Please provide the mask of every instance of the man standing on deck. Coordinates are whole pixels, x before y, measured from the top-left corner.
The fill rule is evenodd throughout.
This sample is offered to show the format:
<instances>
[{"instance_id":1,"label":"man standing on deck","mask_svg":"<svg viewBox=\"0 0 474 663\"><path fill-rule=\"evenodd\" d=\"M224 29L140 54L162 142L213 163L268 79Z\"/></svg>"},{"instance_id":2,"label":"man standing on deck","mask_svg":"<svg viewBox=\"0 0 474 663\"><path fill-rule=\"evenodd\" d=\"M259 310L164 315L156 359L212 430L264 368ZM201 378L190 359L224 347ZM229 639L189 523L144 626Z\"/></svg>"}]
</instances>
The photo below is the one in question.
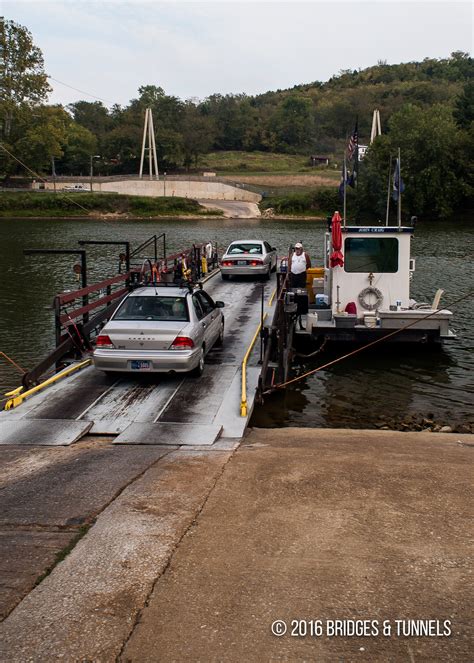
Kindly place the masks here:
<instances>
[{"instance_id":1,"label":"man standing on deck","mask_svg":"<svg viewBox=\"0 0 474 663\"><path fill-rule=\"evenodd\" d=\"M306 270L311 267L311 263L309 255L303 250L303 246L300 242L296 242L294 249L294 253L290 255L288 268L290 277L290 288L306 288Z\"/></svg>"}]
</instances>

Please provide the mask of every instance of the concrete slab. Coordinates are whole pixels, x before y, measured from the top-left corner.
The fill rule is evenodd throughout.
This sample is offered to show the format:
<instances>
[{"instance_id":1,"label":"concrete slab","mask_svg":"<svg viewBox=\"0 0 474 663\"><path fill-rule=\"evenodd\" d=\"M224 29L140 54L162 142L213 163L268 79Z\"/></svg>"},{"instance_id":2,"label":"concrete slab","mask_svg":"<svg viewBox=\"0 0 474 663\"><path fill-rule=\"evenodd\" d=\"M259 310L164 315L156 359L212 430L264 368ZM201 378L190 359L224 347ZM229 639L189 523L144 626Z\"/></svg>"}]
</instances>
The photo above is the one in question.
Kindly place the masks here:
<instances>
[{"instance_id":1,"label":"concrete slab","mask_svg":"<svg viewBox=\"0 0 474 663\"><path fill-rule=\"evenodd\" d=\"M80 422L64 420L57 420L49 419L45 420L37 419L27 419L23 418L12 421L0 421L0 445L22 445L45 446L67 446L72 444L88 433L92 426L92 422L86 421Z\"/></svg>"},{"instance_id":2,"label":"concrete slab","mask_svg":"<svg viewBox=\"0 0 474 663\"><path fill-rule=\"evenodd\" d=\"M196 446L205 445L212 445L218 438L222 430L222 426L214 424L198 424L166 423L156 422L158 423L147 424L135 423L131 425L113 441L114 444L137 445L192 445Z\"/></svg>"},{"instance_id":3,"label":"concrete slab","mask_svg":"<svg viewBox=\"0 0 474 663\"><path fill-rule=\"evenodd\" d=\"M168 455L125 489L99 517L87 534L47 578L26 597L0 625L0 660L10 663L24 663L28 661L117 661L158 576L167 568L172 554L190 525L197 517L220 475L231 454L224 452L217 453L180 451ZM115 449L121 456L125 449Z\"/></svg>"},{"instance_id":4,"label":"concrete slab","mask_svg":"<svg viewBox=\"0 0 474 663\"><path fill-rule=\"evenodd\" d=\"M35 585L36 581L53 567L59 556L63 556L70 546L94 521L96 517L126 486L159 460L177 448L139 447L114 448L109 444L93 439L67 447L0 447L0 619L11 611Z\"/></svg>"},{"instance_id":5,"label":"concrete slab","mask_svg":"<svg viewBox=\"0 0 474 663\"><path fill-rule=\"evenodd\" d=\"M24 468L18 467L18 460L7 458L5 462L10 468L10 472L19 476L14 482L3 482L0 494L0 528L28 528L49 529L78 527L91 523L97 514L126 486L149 467L174 449L167 447L129 447L119 448L96 441L94 445L83 441L69 447L48 449L50 457L48 464L35 464L35 447L23 447L25 455ZM9 448L0 446L0 463L4 465L4 454ZM28 463L28 458L34 462Z\"/></svg>"},{"instance_id":6,"label":"concrete slab","mask_svg":"<svg viewBox=\"0 0 474 663\"><path fill-rule=\"evenodd\" d=\"M472 660L472 630L467 615L472 614L471 543L467 524L471 514L472 476L472 448L458 444L458 435L340 430L285 429L252 431L232 457L195 524L184 537L167 570L155 584L153 593L122 653L120 661L219 661L234 662L291 661L464 661ZM392 636L371 633L367 636L326 636L328 620L390 620ZM451 622L450 637L397 637L395 620L435 620ZM292 620L321 620L323 632L320 638L299 630L292 636ZM271 624L281 619L288 631L280 637L272 634Z\"/></svg>"},{"instance_id":7,"label":"concrete slab","mask_svg":"<svg viewBox=\"0 0 474 663\"><path fill-rule=\"evenodd\" d=\"M5 618L11 611L32 588L39 577L54 565L58 552L66 548L77 535L74 531L59 532L28 530L9 530L0 532L0 620Z\"/></svg>"}]
</instances>

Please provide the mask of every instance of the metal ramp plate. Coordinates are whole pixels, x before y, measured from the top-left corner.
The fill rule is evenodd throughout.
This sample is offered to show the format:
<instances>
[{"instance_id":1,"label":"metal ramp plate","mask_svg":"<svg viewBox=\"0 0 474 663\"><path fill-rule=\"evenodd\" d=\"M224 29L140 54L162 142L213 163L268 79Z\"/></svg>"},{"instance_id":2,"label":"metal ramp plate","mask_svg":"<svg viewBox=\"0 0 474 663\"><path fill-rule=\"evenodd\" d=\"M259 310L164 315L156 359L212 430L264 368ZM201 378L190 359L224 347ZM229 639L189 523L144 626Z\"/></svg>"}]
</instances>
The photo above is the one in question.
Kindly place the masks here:
<instances>
[{"instance_id":1,"label":"metal ramp plate","mask_svg":"<svg viewBox=\"0 0 474 663\"><path fill-rule=\"evenodd\" d=\"M77 441L87 433L91 429L93 422L89 421L73 421L48 419L44 420L40 419L17 419L12 421L4 421L0 422L0 445L20 445L43 446L67 446L72 444Z\"/></svg>"},{"instance_id":2,"label":"metal ramp plate","mask_svg":"<svg viewBox=\"0 0 474 663\"><path fill-rule=\"evenodd\" d=\"M214 424L199 424L165 423L158 422L149 424L145 423L133 423L112 442L116 444L167 445L190 445L194 446L211 445L217 440L220 435L222 430L222 426Z\"/></svg>"}]
</instances>

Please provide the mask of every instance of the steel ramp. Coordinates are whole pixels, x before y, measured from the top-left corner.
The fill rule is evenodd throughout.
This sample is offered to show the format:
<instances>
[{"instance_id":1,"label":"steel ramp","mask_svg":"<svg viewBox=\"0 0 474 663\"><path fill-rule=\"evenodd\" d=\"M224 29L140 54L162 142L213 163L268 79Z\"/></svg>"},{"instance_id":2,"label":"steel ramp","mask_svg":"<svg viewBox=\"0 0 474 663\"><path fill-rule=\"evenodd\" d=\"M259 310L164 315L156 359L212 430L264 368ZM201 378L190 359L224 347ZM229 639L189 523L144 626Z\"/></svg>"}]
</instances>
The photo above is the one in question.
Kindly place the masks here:
<instances>
[{"instance_id":1,"label":"steel ramp","mask_svg":"<svg viewBox=\"0 0 474 663\"><path fill-rule=\"evenodd\" d=\"M222 431L222 426L214 424L199 424L165 423L158 422L149 424L139 423L133 423L122 433L114 439L113 444L123 444L152 445L191 446L212 445L219 437Z\"/></svg>"},{"instance_id":2,"label":"steel ramp","mask_svg":"<svg viewBox=\"0 0 474 663\"><path fill-rule=\"evenodd\" d=\"M90 431L93 422L87 421L53 420L54 419L17 419L10 421L0 421L0 445L57 446L68 446L77 441Z\"/></svg>"}]
</instances>

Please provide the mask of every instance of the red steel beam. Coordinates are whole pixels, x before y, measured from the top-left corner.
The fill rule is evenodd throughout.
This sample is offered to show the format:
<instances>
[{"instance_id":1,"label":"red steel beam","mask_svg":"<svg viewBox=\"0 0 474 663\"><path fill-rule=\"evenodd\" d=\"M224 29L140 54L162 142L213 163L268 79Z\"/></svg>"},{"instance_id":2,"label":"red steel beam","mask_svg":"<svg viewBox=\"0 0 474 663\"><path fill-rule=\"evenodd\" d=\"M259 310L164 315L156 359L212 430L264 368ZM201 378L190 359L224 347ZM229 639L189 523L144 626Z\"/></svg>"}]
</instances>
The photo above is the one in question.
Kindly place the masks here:
<instances>
[{"instance_id":1,"label":"red steel beam","mask_svg":"<svg viewBox=\"0 0 474 663\"><path fill-rule=\"evenodd\" d=\"M63 326L68 322L71 322L77 318L90 311L100 306L112 301L117 298L124 295L129 292L128 288L124 288L106 296L101 298L92 303L82 307L74 310L67 314L62 314L60 317L60 321Z\"/></svg>"}]
</instances>

